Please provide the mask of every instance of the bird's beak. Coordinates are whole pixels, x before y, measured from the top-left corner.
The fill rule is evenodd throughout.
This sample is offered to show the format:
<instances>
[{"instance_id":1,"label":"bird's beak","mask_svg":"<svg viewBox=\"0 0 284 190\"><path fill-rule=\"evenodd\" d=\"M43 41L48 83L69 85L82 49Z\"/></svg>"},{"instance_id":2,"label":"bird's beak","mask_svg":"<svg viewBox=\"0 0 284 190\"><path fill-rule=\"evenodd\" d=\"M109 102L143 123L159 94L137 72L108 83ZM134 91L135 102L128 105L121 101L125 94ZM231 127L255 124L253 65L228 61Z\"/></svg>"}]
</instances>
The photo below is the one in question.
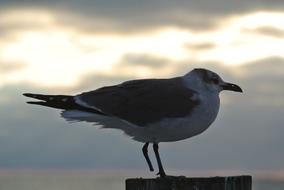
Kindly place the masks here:
<instances>
[{"instance_id":1,"label":"bird's beak","mask_svg":"<svg viewBox=\"0 0 284 190\"><path fill-rule=\"evenodd\" d=\"M223 88L223 90L228 90L232 91L241 92L242 94L243 91L238 85L230 83L225 83L221 85Z\"/></svg>"}]
</instances>

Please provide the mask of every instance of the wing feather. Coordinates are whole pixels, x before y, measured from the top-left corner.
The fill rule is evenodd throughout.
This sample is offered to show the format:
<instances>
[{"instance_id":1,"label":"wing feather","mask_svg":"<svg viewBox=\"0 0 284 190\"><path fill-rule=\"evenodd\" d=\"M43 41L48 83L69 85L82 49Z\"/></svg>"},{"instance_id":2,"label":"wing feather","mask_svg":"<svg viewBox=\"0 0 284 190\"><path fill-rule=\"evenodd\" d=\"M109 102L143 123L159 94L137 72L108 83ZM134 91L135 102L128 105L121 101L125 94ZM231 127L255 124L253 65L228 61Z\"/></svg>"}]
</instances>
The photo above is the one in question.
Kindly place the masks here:
<instances>
[{"instance_id":1,"label":"wing feather","mask_svg":"<svg viewBox=\"0 0 284 190\"><path fill-rule=\"evenodd\" d=\"M144 126L150 123L159 121L164 118L182 117L189 114L199 103L197 96L199 94L195 91L184 87L183 80L179 77L171 79L149 79L129 81L118 85L105 87L92 91L83 93L77 96L76 95L77 102L83 106L87 106L95 108L107 115L117 117L126 121L140 126Z\"/></svg>"}]
</instances>

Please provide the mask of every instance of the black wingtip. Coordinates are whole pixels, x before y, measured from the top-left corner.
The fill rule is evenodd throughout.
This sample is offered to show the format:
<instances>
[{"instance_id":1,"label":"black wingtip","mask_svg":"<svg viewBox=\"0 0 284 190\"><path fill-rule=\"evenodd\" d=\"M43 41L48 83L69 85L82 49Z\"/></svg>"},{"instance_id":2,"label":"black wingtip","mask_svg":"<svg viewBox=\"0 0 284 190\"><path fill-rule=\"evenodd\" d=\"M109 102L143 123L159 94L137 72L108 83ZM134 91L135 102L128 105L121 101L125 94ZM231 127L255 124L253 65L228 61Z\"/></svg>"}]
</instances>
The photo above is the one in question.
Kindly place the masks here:
<instances>
[{"instance_id":1,"label":"black wingtip","mask_svg":"<svg viewBox=\"0 0 284 190\"><path fill-rule=\"evenodd\" d=\"M22 95L24 96L33 98L34 96L34 94L30 93L23 93Z\"/></svg>"},{"instance_id":2,"label":"black wingtip","mask_svg":"<svg viewBox=\"0 0 284 190\"><path fill-rule=\"evenodd\" d=\"M24 96L36 99L46 101L52 96L48 95L38 94L28 93L23 93L23 97Z\"/></svg>"},{"instance_id":3,"label":"black wingtip","mask_svg":"<svg viewBox=\"0 0 284 190\"><path fill-rule=\"evenodd\" d=\"M41 101L29 101L25 103L35 105L47 106L50 107L47 102Z\"/></svg>"},{"instance_id":4,"label":"black wingtip","mask_svg":"<svg viewBox=\"0 0 284 190\"><path fill-rule=\"evenodd\" d=\"M30 104L38 104L38 102L32 101L28 101L25 103Z\"/></svg>"}]
</instances>

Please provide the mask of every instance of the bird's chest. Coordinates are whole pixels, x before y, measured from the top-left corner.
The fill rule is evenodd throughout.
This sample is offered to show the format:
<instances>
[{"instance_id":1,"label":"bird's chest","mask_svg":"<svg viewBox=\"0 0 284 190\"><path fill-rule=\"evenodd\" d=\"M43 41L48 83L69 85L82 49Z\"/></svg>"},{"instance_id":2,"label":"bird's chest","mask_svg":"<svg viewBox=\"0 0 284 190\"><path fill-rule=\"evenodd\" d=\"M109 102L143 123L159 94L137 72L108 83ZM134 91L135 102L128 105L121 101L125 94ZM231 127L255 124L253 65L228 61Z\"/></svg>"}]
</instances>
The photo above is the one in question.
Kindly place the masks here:
<instances>
[{"instance_id":1,"label":"bird's chest","mask_svg":"<svg viewBox=\"0 0 284 190\"><path fill-rule=\"evenodd\" d=\"M217 113L218 115L220 101L218 96L206 96L202 97L201 102L188 116L180 118L173 118L164 120L159 123L159 128L158 132L154 133L159 140L160 141L174 141L186 139L199 134L206 130L212 123L216 119Z\"/></svg>"},{"instance_id":2,"label":"bird's chest","mask_svg":"<svg viewBox=\"0 0 284 190\"><path fill-rule=\"evenodd\" d=\"M193 114L196 121L194 122L198 125L207 125L209 126L216 118L219 111L220 103L219 95L217 94L215 95L210 94L206 95L205 94L202 98L201 96L201 104L194 110Z\"/></svg>"}]
</instances>

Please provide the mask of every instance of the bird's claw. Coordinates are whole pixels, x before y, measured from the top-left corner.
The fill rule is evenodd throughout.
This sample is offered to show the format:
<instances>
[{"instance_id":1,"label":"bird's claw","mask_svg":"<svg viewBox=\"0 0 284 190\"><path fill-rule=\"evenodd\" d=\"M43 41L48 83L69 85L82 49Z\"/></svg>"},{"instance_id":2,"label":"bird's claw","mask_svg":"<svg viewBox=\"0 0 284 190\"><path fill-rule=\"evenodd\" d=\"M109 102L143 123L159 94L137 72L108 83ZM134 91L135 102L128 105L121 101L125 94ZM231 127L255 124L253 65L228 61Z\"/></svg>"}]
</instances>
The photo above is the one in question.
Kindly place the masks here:
<instances>
[{"instance_id":1,"label":"bird's claw","mask_svg":"<svg viewBox=\"0 0 284 190\"><path fill-rule=\"evenodd\" d=\"M162 178L166 177L167 175L163 172L157 172L159 173L155 174Z\"/></svg>"}]
</instances>

